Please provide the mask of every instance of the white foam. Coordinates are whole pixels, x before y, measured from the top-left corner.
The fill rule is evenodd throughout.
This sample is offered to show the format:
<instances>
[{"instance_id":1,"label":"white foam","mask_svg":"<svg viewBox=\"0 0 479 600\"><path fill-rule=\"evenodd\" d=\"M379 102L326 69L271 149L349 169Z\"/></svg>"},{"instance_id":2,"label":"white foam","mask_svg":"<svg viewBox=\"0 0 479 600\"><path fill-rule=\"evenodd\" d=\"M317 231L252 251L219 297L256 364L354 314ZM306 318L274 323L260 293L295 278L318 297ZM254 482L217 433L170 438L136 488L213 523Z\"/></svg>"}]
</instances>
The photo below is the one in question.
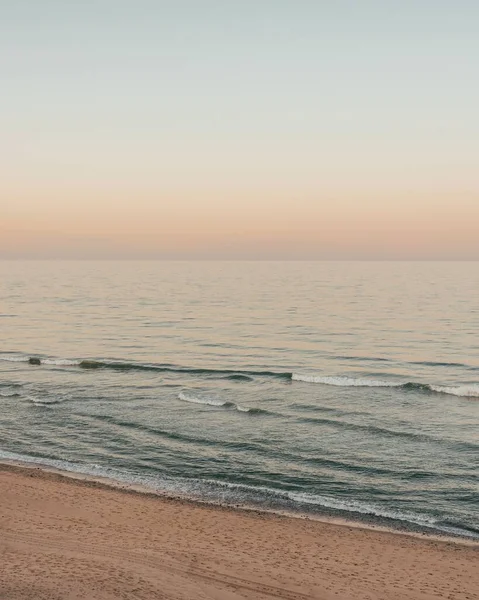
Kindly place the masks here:
<instances>
[{"instance_id":1,"label":"white foam","mask_svg":"<svg viewBox=\"0 0 479 600\"><path fill-rule=\"evenodd\" d=\"M81 361L68 359L59 359L48 358L44 359L40 359L42 364L59 366L79 366Z\"/></svg>"},{"instance_id":2,"label":"white foam","mask_svg":"<svg viewBox=\"0 0 479 600\"><path fill-rule=\"evenodd\" d=\"M371 514L378 517L387 518L409 522L424 526L434 526L437 522L437 520L426 515L420 515L403 511L389 510L374 504L365 503L353 500L354 499L342 500L336 499L325 496L305 493L287 492L287 496L292 500L296 502L322 506L323 507L351 512L355 512L366 515Z\"/></svg>"},{"instance_id":3,"label":"white foam","mask_svg":"<svg viewBox=\"0 0 479 600\"><path fill-rule=\"evenodd\" d=\"M30 357L26 356L12 355L0 355L0 360L4 361L13 362L28 362Z\"/></svg>"},{"instance_id":4,"label":"white foam","mask_svg":"<svg viewBox=\"0 0 479 600\"><path fill-rule=\"evenodd\" d=\"M226 401L210 397L198 396L194 394L187 392L183 391L178 394L178 398L181 400L197 404L214 406L215 407L223 407L227 408L234 409L240 412L248 413L257 409L242 406L230 401Z\"/></svg>"},{"instance_id":5,"label":"white foam","mask_svg":"<svg viewBox=\"0 0 479 600\"><path fill-rule=\"evenodd\" d=\"M350 498L342 500L326 496L303 492L283 491L270 488L263 486L252 486L245 484L237 484L230 482L211 480L198 480L198 484L207 484L213 488L218 487L227 489L233 491L244 492L259 493L271 497L284 498L302 505L318 506L332 509L397 520L408 522L418 525L429 527L433 527L437 524L437 520L427 515L407 512L398 510L389 510L373 503L360 502ZM232 498L236 501L241 500L241 496Z\"/></svg>"},{"instance_id":6,"label":"white foam","mask_svg":"<svg viewBox=\"0 0 479 600\"><path fill-rule=\"evenodd\" d=\"M179 393L178 398L181 400L188 402L205 405L215 406L219 407L232 404L218 399L197 396L190 393L184 392L183 391Z\"/></svg>"},{"instance_id":7,"label":"white foam","mask_svg":"<svg viewBox=\"0 0 479 600\"><path fill-rule=\"evenodd\" d=\"M33 358L38 359L41 364L59 366L79 366L81 361L71 359L53 358L44 358L36 356L32 356L12 354L8 354L4 355L0 354L0 360L5 361L19 363L27 363Z\"/></svg>"},{"instance_id":8,"label":"white foam","mask_svg":"<svg viewBox=\"0 0 479 600\"><path fill-rule=\"evenodd\" d=\"M25 395L24 398L36 405L45 406L62 403L65 400L63 398L55 397L39 397L35 396L31 395Z\"/></svg>"},{"instance_id":9,"label":"white foam","mask_svg":"<svg viewBox=\"0 0 479 600\"><path fill-rule=\"evenodd\" d=\"M386 381L369 379L345 377L337 376L321 376L293 373L291 380L328 385L347 387L398 387L404 384L398 382Z\"/></svg>"},{"instance_id":10,"label":"white foam","mask_svg":"<svg viewBox=\"0 0 479 600\"><path fill-rule=\"evenodd\" d=\"M439 386L431 385L430 388L432 390L439 393L450 394L456 396L462 397L479 398L479 384L464 384L466 385L454 386Z\"/></svg>"}]
</instances>

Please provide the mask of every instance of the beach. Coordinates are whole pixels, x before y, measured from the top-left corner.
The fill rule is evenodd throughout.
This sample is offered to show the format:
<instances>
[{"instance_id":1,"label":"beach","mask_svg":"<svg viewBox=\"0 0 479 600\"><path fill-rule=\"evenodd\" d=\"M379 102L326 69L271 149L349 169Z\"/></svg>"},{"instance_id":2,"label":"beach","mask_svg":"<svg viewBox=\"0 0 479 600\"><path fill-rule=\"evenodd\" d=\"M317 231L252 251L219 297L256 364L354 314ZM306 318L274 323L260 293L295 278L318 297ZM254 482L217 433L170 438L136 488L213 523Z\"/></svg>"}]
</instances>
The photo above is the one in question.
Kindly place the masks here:
<instances>
[{"instance_id":1,"label":"beach","mask_svg":"<svg viewBox=\"0 0 479 600\"><path fill-rule=\"evenodd\" d=\"M479 2L80 2L2 2L0 29L3 74L0 203L0 600L479 600L479 210L477 81Z\"/></svg>"},{"instance_id":2,"label":"beach","mask_svg":"<svg viewBox=\"0 0 479 600\"><path fill-rule=\"evenodd\" d=\"M104 483L72 478L38 468L1 464L0 469L0 599L111 599L122 598L155 599L207 599L224 600L285 598L291 600L312 598L320 600L339 599L389 600L446 598L457 600L472 600L479 597L479 545L464 541L450 541L252 511L237 510L110 487Z\"/></svg>"}]
</instances>

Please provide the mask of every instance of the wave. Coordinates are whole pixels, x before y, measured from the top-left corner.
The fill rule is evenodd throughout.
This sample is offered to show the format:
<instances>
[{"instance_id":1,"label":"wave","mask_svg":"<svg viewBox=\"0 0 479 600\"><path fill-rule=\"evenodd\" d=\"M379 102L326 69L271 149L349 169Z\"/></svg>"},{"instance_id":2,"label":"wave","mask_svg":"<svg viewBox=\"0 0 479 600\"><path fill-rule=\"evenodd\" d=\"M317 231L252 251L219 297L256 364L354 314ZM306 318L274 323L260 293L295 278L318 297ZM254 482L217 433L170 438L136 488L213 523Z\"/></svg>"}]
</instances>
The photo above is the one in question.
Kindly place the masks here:
<instances>
[{"instance_id":1,"label":"wave","mask_svg":"<svg viewBox=\"0 0 479 600\"><path fill-rule=\"evenodd\" d=\"M11 397L18 397L21 395L18 391L10 389L0 389L0 397L8 398Z\"/></svg>"},{"instance_id":2,"label":"wave","mask_svg":"<svg viewBox=\"0 0 479 600\"><path fill-rule=\"evenodd\" d=\"M329 426L341 430L347 430L364 432L385 437L398 438L420 442L441 444L442 446L447 445L456 449L460 448L465 451L475 453L479 452L479 444L446 438L438 438L425 433L417 433L410 431L403 431L370 424L353 423L349 421L322 417L301 417L299 420L306 423Z\"/></svg>"},{"instance_id":3,"label":"wave","mask_svg":"<svg viewBox=\"0 0 479 600\"><path fill-rule=\"evenodd\" d=\"M375 362L392 362L391 359L380 357L370 357L347 355L339 355L334 357L334 358L340 360L357 361L364 362L362 361Z\"/></svg>"},{"instance_id":4,"label":"wave","mask_svg":"<svg viewBox=\"0 0 479 600\"><path fill-rule=\"evenodd\" d=\"M7 398L20 398L38 406L44 406L58 404L62 403L68 399L68 395L66 394L62 396L47 396L40 392L34 390L33 394L29 385L26 389L22 384L16 383L0 382L0 397Z\"/></svg>"},{"instance_id":5,"label":"wave","mask_svg":"<svg viewBox=\"0 0 479 600\"><path fill-rule=\"evenodd\" d=\"M301 411L314 412L321 412L338 415L351 414L351 412L337 409L338 408L328 407L318 405L302 403L294 403L292 406L296 409ZM363 414L368 414L366 413L360 413Z\"/></svg>"},{"instance_id":6,"label":"wave","mask_svg":"<svg viewBox=\"0 0 479 600\"><path fill-rule=\"evenodd\" d=\"M68 359L59 359L48 358L44 359L40 359L41 364L57 366L78 366L80 361Z\"/></svg>"},{"instance_id":7,"label":"wave","mask_svg":"<svg viewBox=\"0 0 479 600\"><path fill-rule=\"evenodd\" d=\"M370 379L354 378L339 376L320 376L296 373L292 373L292 381L300 381L310 383L317 383L321 384L345 387L401 387L401 382L389 382Z\"/></svg>"},{"instance_id":8,"label":"wave","mask_svg":"<svg viewBox=\"0 0 479 600\"><path fill-rule=\"evenodd\" d=\"M245 374L235 373L230 375L226 375L224 378L228 380L235 381L253 381L253 377L250 376Z\"/></svg>"},{"instance_id":9,"label":"wave","mask_svg":"<svg viewBox=\"0 0 479 600\"><path fill-rule=\"evenodd\" d=\"M193 436L177 431L163 429L143 423L124 420L116 418L110 415L101 415L81 414L82 417L90 421L110 424L122 429L136 431L141 431L176 442L216 448L228 448L239 451L254 452L270 458L270 448L261 443L250 440L246 442L241 440L217 439ZM274 450L274 456L290 461L313 465L317 467L323 467L371 475L386 476L397 475L396 471L383 467L375 467L369 464L354 463L325 456L319 457L293 453L278 448ZM438 477L439 473L428 471L426 472L413 472L407 475L408 479L431 477ZM402 433L386 430L382 430L394 434ZM339 425L339 420L331 423ZM441 476L446 477L443 471ZM478 447L474 446L476 452Z\"/></svg>"},{"instance_id":10,"label":"wave","mask_svg":"<svg viewBox=\"0 0 479 600\"><path fill-rule=\"evenodd\" d=\"M296 410L303 411L310 413L325 413L327 414L341 417L346 416L348 417L353 416L371 416L371 411L359 410L347 410L343 408L341 409L333 407L324 406L316 404L300 403L294 403L290 406Z\"/></svg>"},{"instance_id":11,"label":"wave","mask_svg":"<svg viewBox=\"0 0 479 600\"><path fill-rule=\"evenodd\" d=\"M23 396L24 398L33 404L39 406L48 406L52 405L59 404L65 401L65 399L57 397L43 397L35 396L31 394Z\"/></svg>"},{"instance_id":12,"label":"wave","mask_svg":"<svg viewBox=\"0 0 479 600\"><path fill-rule=\"evenodd\" d=\"M5 355L0 355L0 360L4 361L13 362L29 362L30 358L29 356L14 355L10 355L9 354Z\"/></svg>"},{"instance_id":13,"label":"wave","mask_svg":"<svg viewBox=\"0 0 479 600\"><path fill-rule=\"evenodd\" d=\"M469 384L471 385L449 386L437 386L433 385L429 386L432 391L439 393L448 394L461 397L479 398L479 384Z\"/></svg>"},{"instance_id":14,"label":"wave","mask_svg":"<svg viewBox=\"0 0 479 600\"><path fill-rule=\"evenodd\" d=\"M17 382L5 381L0 381L0 397L8 398L11 397L17 397L21 396L22 384Z\"/></svg>"},{"instance_id":15,"label":"wave","mask_svg":"<svg viewBox=\"0 0 479 600\"><path fill-rule=\"evenodd\" d=\"M236 409L240 412L244 412L252 414L266 414L270 411L267 411L263 409L252 407L245 407L240 405L236 405Z\"/></svg>"},{"instance_id":16,"label":"wave","mask_svg":"<svg viewBox=\"0 0 479 600\"><path fill-rule=\"evenodd\" d=\"M255 376L262 377L268 377L286 379L291 379L291 373L284 372L245 370L246 371L227 369L199 368L191 367L184 367L170 364L138 363L82 360L78 364L79 367L85 369L108 369L124 371L133 370L181 373L193 375L227 376L227 378L234 380L241 380L245 381L250 380Z\"/></svg>"},{"instance_id":17,"label":"wave","mask_svg":"<svg viewBox=\"0 0 479 600\"><path fill-rule=\"evenodd\" d=\"M428 361L407 361L408 364L414 364L424 366L429 366L434 367L438 366L443 367L457 367L474 370L478 368L471 365L465 363L455 362L450 362Z\"/></svg>"},{"instance_id":18,"label":"wave","mask_svg":"<svg viewBox=\"0 0 479 600\"><path fill-rule=\"evenodd\" d=\"M413 382L403 382L380 380L361 378L355 378L340 376L322 376L296 373L292 373L292 380L302 382L344 387L381 387L428 392L474 398L479 398L479 384L465 384L457 386L441 386L437 385Z\"/></svg>"},{"instance_id":19,"label":"wave","mask_svg":"<svg viewBox=\"0 0 479 600\"><path fill-rule=\"evenodd\" d=\"M358 431L365 431L370 433L383 435L387 437L398 437L410 439L430 441L432 438L423 434L417 434L410 432L393 430L386 428L373 425L356 423L336 419L321 417L302 417L300 420L307 423L331 426L340 429L344 429Z\"/></svg>"},{"instance_id":20,"label":"wave","mask_svg":"<svg viewBox=\"0 0 479 600\"><path fill-rule=\"evenodd\" d=\"M60 366L80 366L81 361L69 359L48 358L44 358L36 356L14 355L0 355L0 360L3 361L18 363L29 363L30 365L34 365L41 366L39 365Z\"/></svg>"},{"instance_id":21,"label":"wave","mask_svg":"<svg viewBox=\"0 0 479 600\"><path fill-rule=\"evenodd\" d=\"M187 444L191 444L213 448L224 447L236 450L251 452L252 450L261 452L263 447L251 441L245 442L238 440L234 441L230 440L222 440L188 435L177 431L167 430L141 423L122 420L109 415L96 415L82 414L81 416L91 421L97 421L103 423L107 423L126 430L140 431L173 441Z\"/></svg>"},{"instance_id":22,"label":"wave","mask_svg":"<svg viewBox=\"0 0 479 600\"><path fill-rule=\"evenodd\" d=\"M85 359L74 359L43 357L35 355L0 354L0 360L12 362L28 363L32 365L67 366L74 366L88 370L94 370L99 369L122 371L148 371L182 373L194 375L204 375L219 376L223 378L240 381L251 381L255 376L285 379L291 379L291 372L280 372L264 370L244 370L185 367L171 364L145 363L140 363L124 361Z\"/></svg>"},{"instance_id":23,"label":"wave","mask_svg":"<svg viewBox=\"0 0 479 600\"><path fill-rule=\"evenodd\" d=\"M268 411L259 408L242 406L230 401L226 401L210 397L200 396L187 392L183 391L178 394L178 399L188 402L216 407L222 407L236 410L240 412L255 414L264 414Z\"/></svg>"},{"instance_id":24,"label":"wave","mask_svg":"<svg viewBox=\"0 0 479 600\"><path fill-rule=\"evenodd\" d=\"M235 403L227 401L223 401L218 399L197 396L183 391L178 394L178 398L184 401L198 404L214 406L215 407L236 407Z\"/></svg>"}]
</instances>

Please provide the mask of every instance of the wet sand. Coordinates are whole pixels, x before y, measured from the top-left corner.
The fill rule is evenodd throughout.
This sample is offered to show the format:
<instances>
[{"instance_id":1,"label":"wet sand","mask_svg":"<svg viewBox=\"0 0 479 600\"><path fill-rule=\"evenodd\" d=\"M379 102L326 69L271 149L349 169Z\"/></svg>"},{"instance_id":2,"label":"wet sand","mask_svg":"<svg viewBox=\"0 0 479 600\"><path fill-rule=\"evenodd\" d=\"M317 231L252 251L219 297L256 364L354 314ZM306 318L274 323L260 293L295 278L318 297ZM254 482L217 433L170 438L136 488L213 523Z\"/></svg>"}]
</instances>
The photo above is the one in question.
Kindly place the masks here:
<instances>
[{"instance_id":1,"label":"wet sand","mask_svg":"<svg viewBox=\"0 0 479 600\"><path fill-rule=\"evenodd\" d=\"M479 600L479 545L437 540L343 525L248 511L233 510L111 488L101 483L73 479L38 469L2 464L0 468L0 599L62 600L85 599L121 599L230 600L283 598L290 600L347 600L351 599L385 600L446 598L450 600Z\"/></svg>"}]
</instances>

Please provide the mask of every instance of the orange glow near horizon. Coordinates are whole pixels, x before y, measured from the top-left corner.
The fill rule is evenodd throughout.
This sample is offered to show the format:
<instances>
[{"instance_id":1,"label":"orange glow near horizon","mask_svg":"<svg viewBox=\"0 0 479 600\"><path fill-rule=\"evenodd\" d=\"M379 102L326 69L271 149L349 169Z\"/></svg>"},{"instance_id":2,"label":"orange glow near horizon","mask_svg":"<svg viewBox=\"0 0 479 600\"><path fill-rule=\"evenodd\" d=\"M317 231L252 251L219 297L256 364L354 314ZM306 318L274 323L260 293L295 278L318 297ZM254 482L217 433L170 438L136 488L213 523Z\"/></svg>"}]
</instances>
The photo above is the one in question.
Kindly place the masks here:
<instances>
[{"instance_id":1,"label":"orange glow near horizon","mask_svg":"<svg viewBox=\"0 0 479 600\"><path fill-rule=\"evenodd\" d=\"M479 130L476 38L477 6L460 12L444 5L432 11L418 4L398 7L393 17L380 1L343 10L334 3L305 3L300 11L291 3L236 3L214 11L198 11L197 3L187 2L188 11L170 2L151 6L147 17L136 5L117 7L113 20L109 8L59 2L56 10L42 10L33 2L28 12L10 2L0 22L0 44L7 59L0 66L4 90L0 120L0 258L449 259L479 260Z\"/></svg>"},{"instance_id":2,"label":"orange glow near horizon","mask_svg":"<svg viewBox=\"0 0 479 600\"><path fill-rule=\"evenodd\" d=\"M201 199L185 197L156 202L119 203L83 202L79 199L64 207L38 204L38 209L8 216L0 224L0 255L9 258L175 258L341 259L370 258L387 259L477 259L479 211L479 202L466 195L453 202L439 202L437 198L408 198L407 203L395 199L388 204L376 199L319 200L314 198L258 197L255 203L249 195L244 203L236 198L227 203L218 198Z\"/></svg>"}]
</instances>

